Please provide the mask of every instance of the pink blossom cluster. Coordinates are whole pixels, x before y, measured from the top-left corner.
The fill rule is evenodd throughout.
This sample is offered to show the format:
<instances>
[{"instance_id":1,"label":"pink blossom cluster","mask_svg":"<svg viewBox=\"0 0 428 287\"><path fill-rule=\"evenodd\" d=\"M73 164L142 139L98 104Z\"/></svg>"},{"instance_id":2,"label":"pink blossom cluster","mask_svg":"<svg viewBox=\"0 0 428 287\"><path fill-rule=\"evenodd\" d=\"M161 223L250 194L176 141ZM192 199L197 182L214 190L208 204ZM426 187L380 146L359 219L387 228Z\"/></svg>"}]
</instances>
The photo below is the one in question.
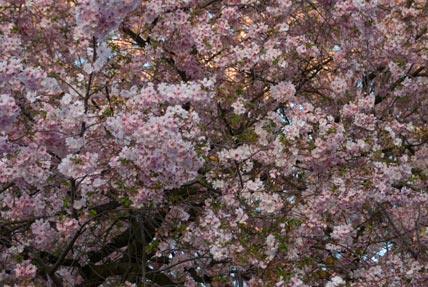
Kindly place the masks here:
<instances>
[{"instance_id":1,"label":"pink blossom cluster","mask_svg":"<svg viewBox=\"0 0 428 287\"><path fill-rule=\"evenodd\" d=\"M124 115L120 118L109 118L106 125L115 135L116 138L128 141L134 141L136 145L123 147L117 156L110 161L110 165L127 173L137 168L139 175L139 180L149 187L160 185L164 188L172 188L195 177L199 168L202 163L201 159L195 151L193 145L188 139L198 135L198 130L196 126L199 117L194 113L190 113L179 106L170 106L166 110L164 115L157 117L151 117L147 122L143 122L135 115Z\"/></svg>"},{"instance_id":2,"label":"pink blossom cluster","mask_svg":"<svg viewBox=\"0 0 428 287\"><path fill-rule=\"evenodd\" d=\"M56 229L57 229L59 234L60 234L67 239L74 235L74 234L79 227L79 224L77 220L73 218L67 218L62 221L56 223Z\"/></svg>"},{"instance_id":3,"label":"pink blossom cluster","mask_svg":"<svg viewBox=\"0 0 428 287\"><path fill-rule=\"evenodd\" d=\"M15 277L20 280L30 280L34 278L36 274L37 269L36 266L35 266L28 261L25 262L17 264L15 270L14 269L15 275Z\"/></svg>"},{"instance_id":4,"label":"pink blossom cluster","mask_svg":"<svg viewBox=\"0 0 428 287\"><path fill-rule=\"evenodd\" d=\"M97 169L98 159L98 153L90 153L88 152L84 154L70 154L65 157L58 166L58 170L64 175L68 177L74 178L78 178L83 177L88 174L94 173Z\"/></svg>"},{"instance_id":5,"label":"pink blossom cluster","mask_svg":"<svg viewBox=\"0 0 428 287\"><path fill-rule=\"evenodd\" d=\"M0 123L3 129L7 130L13 123L18 115L20 110L14 99L14 98L9 95L5 94L1 94L3 95L0 95Z\"/></svg>"},{"instance_id":6,"label":"pink blossom cluster","mask_svg":"<svg viewBox=\"0 0 428 287\"><path fill-rule=\"evenodd\" d=\"M271 87L270 89L270 93L273 98L279 102L283 103L288 101L290 102L294 102L294 98L296 91L295 87L291 82L287 82L283 81L284 82L281 82L277 85Z\"/></svg>"},{"instance_id":7,"label":"pink blossom cluster","mask_svg":"<svg viewBox=\"0 0 428 287\"><path fill-rule=\"evenodd\" d=\"M57 239L57 233L53 227L51 222L41 219L37 219L31 226L31 231L34 237L33 238L34 245L38 248L45 250L48 250L54 247Z\"/></svg>"},{"instance_id":8,"label":"pink blossom cluster","mask_svg":"<svg viewBox=\"0 0 428 287\"><path fill-rule=\"evenodd\" d=\"M75 12L76 21L78 25L75 31L75 38L92 39L92 37L96 37L101 42L112 30L117 29L124 17L130 12L137 7L140 1L132 0L127 1L107 0L98 0L94 1L84 0L77 5Z\"/></svg>"}]
</instances>

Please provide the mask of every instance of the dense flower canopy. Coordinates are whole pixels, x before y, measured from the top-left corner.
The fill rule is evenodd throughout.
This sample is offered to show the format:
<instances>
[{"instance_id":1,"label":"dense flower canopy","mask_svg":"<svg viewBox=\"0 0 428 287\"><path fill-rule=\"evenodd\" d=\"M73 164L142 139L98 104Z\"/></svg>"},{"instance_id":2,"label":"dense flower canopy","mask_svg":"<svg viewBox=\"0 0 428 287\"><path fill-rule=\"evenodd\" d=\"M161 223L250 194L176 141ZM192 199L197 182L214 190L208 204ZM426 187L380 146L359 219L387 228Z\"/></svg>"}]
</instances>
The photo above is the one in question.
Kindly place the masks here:
<instances>
[{"instance_id":1,"label":"dense flower canopy","mask_svg":"<svg viewBox=\"0 0 428 287\"><path fill-rule=\"evenodd\" d=\"M427 0L28 0L0 0L0 285L5 286L320 286L425 286L428 276L428 13Z\"/></svg>"}]
</instances>

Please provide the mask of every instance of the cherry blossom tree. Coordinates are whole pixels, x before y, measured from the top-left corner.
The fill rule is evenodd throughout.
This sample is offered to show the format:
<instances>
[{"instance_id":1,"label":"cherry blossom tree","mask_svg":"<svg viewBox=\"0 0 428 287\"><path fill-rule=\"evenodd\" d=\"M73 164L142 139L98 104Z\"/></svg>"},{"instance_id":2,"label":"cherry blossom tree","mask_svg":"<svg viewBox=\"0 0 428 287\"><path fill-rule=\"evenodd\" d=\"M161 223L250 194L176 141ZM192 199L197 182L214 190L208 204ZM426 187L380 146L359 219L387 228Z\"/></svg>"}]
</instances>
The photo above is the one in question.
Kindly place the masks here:
<instances>
[{"instance_id":1,"label":"cherry blossom tree","mask_svg":"<svg viewBox=\"0 0 428 287\"><path fill-rule=\"evenodd\" d=\"M422 0L0 0L0 252L0 285L5 286L325 286L424 286L428 276L428 35L428 1Z\"/></svg>"}]
</instances>

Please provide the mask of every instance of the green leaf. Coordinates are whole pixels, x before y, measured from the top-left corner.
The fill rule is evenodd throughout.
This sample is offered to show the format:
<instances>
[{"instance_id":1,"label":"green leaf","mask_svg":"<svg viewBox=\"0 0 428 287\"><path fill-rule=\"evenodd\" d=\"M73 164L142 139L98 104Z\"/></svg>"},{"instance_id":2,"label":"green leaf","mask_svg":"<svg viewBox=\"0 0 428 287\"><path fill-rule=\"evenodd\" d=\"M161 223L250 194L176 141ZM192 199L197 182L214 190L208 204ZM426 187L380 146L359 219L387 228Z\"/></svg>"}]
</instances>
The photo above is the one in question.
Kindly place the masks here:
<instances>
[{"instance_id":1,"label":"green leaf","mask_svg":"<svg viewBox=\"0 0 428 287\"><path fill-rule=\"evenodd\" d=\"M231 116L231 121L234 125L235 124L239 123L240 118L239 115L233 114Z\"/></svg>"},{"instance_id":2,"label":"green leaf","mask_svg":"<svg viewBox=\"0 0 428 287\"><path fill-rule=\"evenodd\" d=\"M83 162L83 160L77 155L75 155L71 157L71 160L76 164L82 164Z\"/></svg>"},{"instance_id":3,"label":"green leaf","mask_svg":"<svg viewBox=\"0 0 428 287\"><path fill-rule=\"evenodd\" d=\"M222 204L221 201L214 201L212 204L214 209L218 209L221 208Z\"/></svg>"},{"instance_id":4,"label":"green leaf","mask_svg":"<svg viewBox=\"0 0 428 287\"><path fill-rule=\"evenodd\" d=\"M103 115L107 117L110 117L114 115L112 110L109 108L108 108L104 111Z\"/></svg>"},{"instance_id":5,"label":"green leaf","mask_svg":"<svg viewBox=\"0 0 428 287\"><path fill-rule=\"evenodd\" d=\"M65 181L67 180L63 181L64 186L69 187L73 186L72 185L70 181Z\"/></svg>"},{"instance_id":6,"label":"green leaf","mask_svg":"<svg viewBox=\"0 0 428 287\"><path fill-rule=\"evenodd\" d=\"M92 218L96 216L97 214L97 213L94 209L90 209L92 210L89 210L89 216Z\"/></svg>"},{"instance_id":7,"label":"green leaf","mask_svg":"<svg viewBox=\"0 0 428 287\"><path fill-rule=\"evenodd\" d=\"M297 218L290 218L287 220L288 226L293 227L297 227L301 225L303 223L301 219Z\"/></svg>"},{"instance_id":8,"label":"green leaf","mask_svg":"<svg viewBox=\"0 0 428 287\"><path fill-rule=\"evenodd\" d=\"M157 250L157 248L160 242L159 240L155 240L153 241L144 247L144 251L147 253L150 253Z\"/></svg>"},{"instance_id":9,"label":"green leaf","mask_svg":"<svg viewBox=\"0 0 428 287\"><path fill-rule=\"evenodd\" d=\"M209 43L208 39L205 38L203 41L203 42L207 47L211 49L212 47L213 46Z\"/></svg>"},{"instance_id":10,"label":"green leaf","mask_svg":"<svg viewBox=\"0 0 428 287\"><path fill-rule=\"evenodd\" d=\"M242 143L256 143L258 139L258 136L254 130L251 130L244 132L238 135L237 136L237 140Z\"/></svg>"},{"instance_id":11,"label":"green leaf","mask_svg":"<svg viewBox=\"0 0 428 287\"><path fill-rule=\"evenodd\" d=\"M285 243L281 243L278 248L279 250L284 252L288 250L287 245Z\"/></svg>"},{"instance_id":12,"label":"green leaf","mask_svg":"<svg viewBox=\"0 0 428 287\"><path fill-rule=\"evenodd\" d=\"M130 207L132 203L132 199L131 201L128 197L124 197L121 202L123 206L128 207Z\"/></svg>"},{"instance_id":13,"label":"green leaf","mask_svg":"<svg viewBox=\"0 0 428 287\"><path fill-rule=\"evenodd\" d=\"M123 165L127 165L130 161L128 159L124 158L119 158L120 163Z\"/></svg>"},{"instance_id":14,"label":"green leaf","mask_svg":"<svg viewBox=\"0 0 428 287\"><path fill-rule=\"evenodd\" d=\"M336 133L336 129L334 128L329 128L327 131L327 135L329 135L335 133Z\"/></svg>"}]
</instances>

